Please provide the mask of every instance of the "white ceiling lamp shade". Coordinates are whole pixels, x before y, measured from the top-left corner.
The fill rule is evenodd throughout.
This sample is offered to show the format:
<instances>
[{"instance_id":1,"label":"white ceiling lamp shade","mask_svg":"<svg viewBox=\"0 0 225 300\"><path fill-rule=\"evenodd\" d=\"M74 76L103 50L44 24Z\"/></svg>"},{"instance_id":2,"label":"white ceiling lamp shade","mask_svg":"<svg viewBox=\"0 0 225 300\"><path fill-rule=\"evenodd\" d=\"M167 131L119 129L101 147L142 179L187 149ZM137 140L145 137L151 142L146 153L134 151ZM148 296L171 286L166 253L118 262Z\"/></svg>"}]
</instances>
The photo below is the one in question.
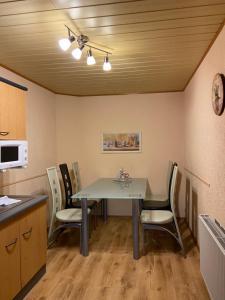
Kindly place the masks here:
<instances>
[{"instance_id":1,"label":"white ceiling lamp shade","mask_svg":"<svg viewBox=\"0 0 225 300\"><path fill-rule=\"evenodd\" d=\"M59 44L60 48L64 51L67 51L70 47L72 43L73 42L75 41L75 37L70 35L69 36L68 38L64 38L59 40Z\"/></svg>"},{"instance_id":2,"label":"white ceiling lamp shade","mask_svg":"<svg viewBox=\"0 0 225 300\"><path fill-rule=\"evenodd\" d=\"M92 65L96 64L95 58L93 57L91 49L87 51L87 65Z\"/></svg>"},{"instance_id":3,"label":"white ceiling lamp shade","mask_svg":"<svg viewBox=\"0 0 225 300\"><path fill-rule=\"evenodd\" d=\"M80 60L80 59L82 55L82 51L84 47L84 45L78 48L75 48L72 52L72 57L73 55L74 59L79 60Z\"/></svg>"},{"instance_id":4,"label":"white ceiling lamp shade","mask_svg":"<svg viewBox=\"0 0 225 300\"><path fill-rule=\"evenodd\" d=\"M104 71L110 71L112 69L111 64L108 57L108 53L107 55L104 59L103 68Z\"/></svg>"}]
</instances>

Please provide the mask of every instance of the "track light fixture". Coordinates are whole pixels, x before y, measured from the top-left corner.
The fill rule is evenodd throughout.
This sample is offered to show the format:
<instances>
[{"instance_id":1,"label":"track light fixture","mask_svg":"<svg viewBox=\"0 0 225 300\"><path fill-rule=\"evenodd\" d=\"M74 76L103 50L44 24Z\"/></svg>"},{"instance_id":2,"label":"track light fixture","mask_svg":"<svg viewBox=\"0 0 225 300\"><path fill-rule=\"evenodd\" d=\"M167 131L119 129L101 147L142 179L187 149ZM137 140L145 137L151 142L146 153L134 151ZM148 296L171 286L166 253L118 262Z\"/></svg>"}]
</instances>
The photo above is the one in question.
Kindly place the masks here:
<instances>
[{"instance_id":1,"label":"track light fixture","mask_svg":"<svg viewBox=\"0 0 225 300\"><path fill-rule=\"evenodd\" d=\"M74 59L79 60L80 60L80 59L82 55L82 51L84 47L84 45L80 46L82 47L75 48L72 52L72 57L73 55Z\"/></svg>"},{"instance_id":2,"label":"track light fixture","mask_svg":"<svg viewBox=\"0 0 225 300\"><path fill-rule=\"evenodd\" d=\"M96 62L94 57L93 57L91 49L90 48L87 52L87 65L94 65Z\"/></svg>"},{"instance_id":3,"label":"track light fixture","mask_svg":"<svg viewBox=\"0 0 225 300\"><path fill-rule=\"evenodd\" d=\"M92 65L96 64L95 58L94 57L92 53L92 49L96 50L97 51L105 53L106 55L104 59L103 70L106 71L110 71L111 69L111 64L109 61L109 55L113 54L100 48L95 47L88 44L89 40L87 36L81 34L79 36L74 33L69 27L65 25L68 31L68 37L66 38L60 39L59 42L60 47L63 51L67 51L70 47L73 42L76 41L78 46L74 49L73 49L71 53L74 59L79 60L81 60L80 59L82 55L82 51L84 47L88 47L89 49L87 52L87 65Z\"/></svg>"},{"instance_id":4,"label":"track light fixture","mask_svg":"<svg viewBox=\"0 0 225 300\"><path fill-rule=\"evenodd\" d=\"M59 40L59 45L63 51L67 51L70 47L73 42L75 41L75 37L72 35L71 34L71 30L68 28L67 27L68 31L68 36L67 38L63 38Z\"/></svg>"},{"instance_id":5,"label":"track light fixture","mask_svg":"<svg viewBox=\"0 0 225 300\"><path fill-rule=\"evenodd\" d=\"M107 55L104 59L103 68L104 71L110 71L112 67L111 68L111 63L109 62L108 53Z\"/></svg>"}]
</instances>

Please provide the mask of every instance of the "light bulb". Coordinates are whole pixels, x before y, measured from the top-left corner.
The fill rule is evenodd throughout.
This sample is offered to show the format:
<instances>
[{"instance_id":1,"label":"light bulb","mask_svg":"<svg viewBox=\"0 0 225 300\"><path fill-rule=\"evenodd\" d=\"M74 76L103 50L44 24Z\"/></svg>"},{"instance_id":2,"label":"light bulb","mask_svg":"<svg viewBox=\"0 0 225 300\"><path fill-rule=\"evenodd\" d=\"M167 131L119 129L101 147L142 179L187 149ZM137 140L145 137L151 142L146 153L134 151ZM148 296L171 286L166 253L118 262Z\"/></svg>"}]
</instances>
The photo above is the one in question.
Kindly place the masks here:
<instances>
[{"instance_id":1,"label":"light bulb","mask_svg":"<svg viewBox=\"0 0 225 300\"><path fill-rule=\"evenodd\" d=\"M82 53L81 49L79 48L74 49L72 52L72 56L75 58L73 59L80 60Z\"/></svg>"},{"instance_id":2,"label":"light bulb","mask_svg":"<svg viewBox=\"0 0 225 300\"><path fill-rule=\"evenodd\" d=\"M96 63L95 59L92 54L92 51L90 50L88 50L87 57L87 65L94 65Z\"/></svg>"},{"instance_id":3,"label":"light bulb","mask_svg":"<svg viewBox=\"0 0 225 300\"><path fill-rule=\"evenodd\" d=\"M105 71L110 71L112 67L111 68L111 63L110 63L107 55L104 60L103 69Z\"/></svg>"},{"instance_id":4,"label":"light bulb","mask_svg":"<svg viewBox=\"0 0 225 300\"><path fill-rule=\"evenodd\" d=\"M73 41L75 41L75 37L74 36L70 36L67 38L60 39L58 43L59 43L59 45L63 51L67 51L70 47Z\"/></svg>"},{"instance_id":5,"label":"light bulb","mask_svg":"<svg viewBox=\"0 0 225 300\"><path fill-rule=\"evenodd\" d=\"M59 40L59 45L63 51L65 51L69 49L71 45L71 43L69 39L68 38L64 38Z\"/></svg>"}]
</instances>

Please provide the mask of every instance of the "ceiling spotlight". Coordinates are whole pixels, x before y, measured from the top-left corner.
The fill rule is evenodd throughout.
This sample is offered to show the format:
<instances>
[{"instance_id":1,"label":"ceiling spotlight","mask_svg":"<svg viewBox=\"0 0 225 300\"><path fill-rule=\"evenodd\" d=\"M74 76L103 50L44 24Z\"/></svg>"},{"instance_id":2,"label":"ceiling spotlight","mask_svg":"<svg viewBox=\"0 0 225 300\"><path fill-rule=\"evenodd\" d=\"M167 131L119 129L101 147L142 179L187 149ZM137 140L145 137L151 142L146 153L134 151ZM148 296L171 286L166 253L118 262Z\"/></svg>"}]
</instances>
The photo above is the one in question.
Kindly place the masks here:
<instances>
[{"instance_id":1,"label":"ceiling spotlight","mask_svg":"<svg viewBox=\"0 0 225 300\"><path fill-rule=\"evenodd\" d=\"M71 34L69 27L68 29L67 27L68 31L68 38L64 38L59 40L59 45L63 51L65 51L69 49L72 43L73 42L75 41L75 37L72 35Z\"/></svg>"},{"instance_id":2,"label":"ceiling spotlight","mask_svg":"<svg viewBox=\"0 0 225 300\"><path fill-rule=\"evenodd\" d=\"M73 59L79 60L80 60L80 59L82 55L82 50L84 47L84 45L80 46L82 47L76 48L72 51L72 56L75 58Z\"/></svg>"},{"instance_id":3,"label":"ceiling spotlight","mask_svg":"<svg viewBox=\"0 0 225 300\"><path fill-rule=\"evenodd\" d=\"M112 67L111 68L111 63L109 62L108 53L107 55L104 59L103 70L106 71L110 71Z\"/></svg>"},{"instance_id":4,"label":"ceiling spotlight","mask_svg":"<svg viewBox=\"0 0 225 300\"><path fill-rule=\"evenodd\" d=\"M111 64L109 60L109 55L112 55L112 53L106 50L101 48L100 46L95 46L94 42L89 42L89 40L88 36L82 34L78 34L70 29L66 24L65 26L68 31L68 35L67 38L63 38L58 41L60 47L63 51L67 51L70 47L73 42L76 41L76 47L72 47L71 53L74 59L76 60L80 60L83 53L83 50L86 46L88 50L87 53L87 65L92 65L96 64L95 58L94 58L92 54L92 50L100 52L105 55L104 59L103 70L106 71L110 71L112 68Z\"/></svg>"},{"instance_id":5,"label":"ceiling spotlight","mask_svg":"<svg viewBox=\"0 0 225 300\"><path fill-rule=\"evenodd\" d=\"M87 65L94 65L96 62L94 57L93 57L91 49L89 51L88 49L87 56Z\"/></svg>"}]
</instances>

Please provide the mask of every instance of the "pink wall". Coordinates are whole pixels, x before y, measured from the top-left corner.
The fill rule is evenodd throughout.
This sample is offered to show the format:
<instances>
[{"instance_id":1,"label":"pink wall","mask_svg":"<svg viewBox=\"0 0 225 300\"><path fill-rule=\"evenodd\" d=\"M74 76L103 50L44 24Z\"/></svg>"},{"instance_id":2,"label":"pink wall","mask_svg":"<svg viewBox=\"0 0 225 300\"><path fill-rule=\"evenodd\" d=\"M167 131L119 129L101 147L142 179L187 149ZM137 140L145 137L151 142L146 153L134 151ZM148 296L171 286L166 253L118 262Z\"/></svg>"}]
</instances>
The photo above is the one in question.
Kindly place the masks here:
<instances>
[{"instance_id":1,"label":"pink wall","mask_svg":"<svg viewBox=\"0 0 225 300\"><path fill-rule=\"evenodd\" d=\"M121 167L125 168L133 177L148 177L152 191L157 193L161 193L165 192L166 184L165 185L168 159L176 160L179 164L182 171L183 164L184 143L183 136L183 120L184 118L182 93L163 93L159 94L131 95L91 97L83 97L57 96L56 109L57 147L57 161L70 163L77 160L80 165L82 180L84 186L92 182L99 177L115 177ZM142 153L105 154L101 153L101 134L103 131L110 132L115 132L138 131L142 133ZM119 203L111 200L110 205L110 214L117 214L126 215L130 213L130 203ZM183 201L181 201L180 208L182 215L183 209Z\"/></svg>"},{"instance_id":2,"label":"pink wall","mask_svg":"<svg viewBox=\"0 0 225 300\"><path fill-rule=\"evenodd\" d=\"M185 166L195 174L203 179L211 185L209 187L193 176L187 173L187 177L190 181L190 188L188 188L188 192L193 203L193 209L191 208L192 204L190 200L190 211L194 211L194 215L200 213L206 213L211 215L216 218L225 226L225 113L220 117L215 115L212 108L211 99L211 94L213 77L217 72L225 74L225 27L220 34L196 73L186 89L184 94L185 102ZM196 222L190 213L190 224L195 227L193 229L197 235L197 227Z\"/></svg>"}]
</instances>

